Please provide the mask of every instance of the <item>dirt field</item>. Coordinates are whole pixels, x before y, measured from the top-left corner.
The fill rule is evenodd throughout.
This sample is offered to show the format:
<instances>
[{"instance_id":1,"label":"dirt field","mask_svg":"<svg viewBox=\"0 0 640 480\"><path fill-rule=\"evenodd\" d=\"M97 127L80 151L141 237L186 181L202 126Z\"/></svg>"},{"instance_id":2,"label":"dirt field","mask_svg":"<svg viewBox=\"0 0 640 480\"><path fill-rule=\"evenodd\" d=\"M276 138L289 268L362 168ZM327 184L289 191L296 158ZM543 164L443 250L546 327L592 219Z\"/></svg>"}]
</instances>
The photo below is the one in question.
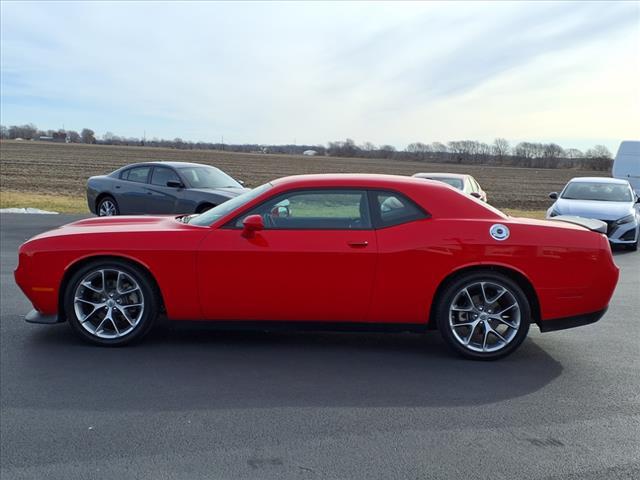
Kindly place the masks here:
<instances>
[{"instance_id":1,"label":"dirt field","mask_svg":"<svg viewBox=\"0 0 640 480\"><path fill-rule=\"evenodd\" d=\"M573 176L604 176L603 172L551 169L532 169L424 163L426 162L326 157L311 157L263 154L244 154L213 151L197 151L151 148L86 145L72 145L25 141L21 142L3 141L0 145L0 189L9 199L9 194L39 194L63 196L84 201L86 180L90 176L108 173L121 166L135 162L159 160L186 161L215 165L233 176L246 182L247 186L252 187L281 176L309 173L383 173L409 175L417 172L444 171L472 174L488 193L490 203L499 208L526 210L539 210L547 208L551 203L547 196L548 192L559 190Z\"/></svg>"}]
</instances>

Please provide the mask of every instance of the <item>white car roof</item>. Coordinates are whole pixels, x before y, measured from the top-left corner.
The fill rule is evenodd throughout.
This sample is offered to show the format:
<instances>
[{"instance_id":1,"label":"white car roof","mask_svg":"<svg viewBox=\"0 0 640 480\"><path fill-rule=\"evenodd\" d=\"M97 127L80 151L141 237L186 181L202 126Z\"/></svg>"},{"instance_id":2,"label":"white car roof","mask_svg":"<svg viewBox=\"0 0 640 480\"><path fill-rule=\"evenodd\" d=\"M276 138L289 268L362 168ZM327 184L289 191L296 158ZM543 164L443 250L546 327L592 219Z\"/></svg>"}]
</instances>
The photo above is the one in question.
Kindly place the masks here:
<instances>
[{"instance_id":1,"label":"white car roof","mask_svg":"<svg viewBox=\"0 0 640 480\"><path fill-rule=\"evenodd\" d=\"M451 178L464 179L470 176L468 174L450 173L430 173L420 172L412 175L413 177L420 178Z\"/></svg>"},{"instance_id":2,"label":"white car roof","mask_svg":"<svg viewBox=\"0 0 640 480\"><path fill-rule=\"evenodd\" d=\"M619 179L607 177L575 177L569 181L570 183L577 182L601 183L622 184L628 184L628 181L623 179Z\"/></svg>"}]
</instances>

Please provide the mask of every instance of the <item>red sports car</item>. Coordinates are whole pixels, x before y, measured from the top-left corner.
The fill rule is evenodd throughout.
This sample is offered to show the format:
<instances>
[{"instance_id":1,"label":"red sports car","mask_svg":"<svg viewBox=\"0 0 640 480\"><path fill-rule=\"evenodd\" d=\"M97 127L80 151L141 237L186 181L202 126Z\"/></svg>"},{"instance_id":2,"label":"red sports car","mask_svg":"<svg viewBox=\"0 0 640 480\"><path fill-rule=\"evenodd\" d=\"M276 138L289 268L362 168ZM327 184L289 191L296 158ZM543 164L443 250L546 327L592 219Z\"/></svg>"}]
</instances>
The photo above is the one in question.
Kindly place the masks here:
<instances>
[{"instance_id":1,"label":"red sports car","mask_svg":"<svg viewBox=\"0 0 640 480\"><path fill-rule=\"evenodd\" d=\"M273 328L408 331L438 329L447 343L460 354L474 359L495 359L511 353L521 344L533 322L544 332L596 322L604 314L619 276L601 222L561 216L564 222L513 218L441 182L396 176L372 175L312 175L281 178L244 193L200 215L90 218L36 236L21 246L15 280L36 308L25 319L39 323L68 322L79 336L98 345L121 345L144 337L162 312L171 320L212 320L228 325L248 325L265 330Z\"/></svg>"}]
</instances>

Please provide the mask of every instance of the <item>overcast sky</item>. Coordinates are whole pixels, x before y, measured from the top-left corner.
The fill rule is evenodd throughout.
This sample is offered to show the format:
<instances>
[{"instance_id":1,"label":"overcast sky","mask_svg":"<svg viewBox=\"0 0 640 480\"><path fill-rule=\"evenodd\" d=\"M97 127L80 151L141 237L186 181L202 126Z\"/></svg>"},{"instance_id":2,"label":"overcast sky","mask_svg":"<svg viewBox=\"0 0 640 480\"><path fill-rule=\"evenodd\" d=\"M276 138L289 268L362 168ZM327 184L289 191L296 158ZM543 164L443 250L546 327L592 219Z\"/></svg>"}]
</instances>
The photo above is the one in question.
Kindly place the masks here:
<instances>
[{"instance_id":1,"label":"overcast sky","mask_svg":"<svg viewBox=\"0 0 640 480\"><path fill-rule=\"evenodd\" d=\"M226 143L282 143L321 144L346 137L404 148L407 143L474 139L489 142L498 136L516 141L555 141L565 147L585 148L601 142L615 152L621 139L640 139L640 2L438 3L253 3L51 2L33 3L1 2L1 123L7 125L32 122L41 128L94 129L99 135L109 131L126 136L180 138L189 140L218 141L223 134Z\"/></svg>"}]
</instances>

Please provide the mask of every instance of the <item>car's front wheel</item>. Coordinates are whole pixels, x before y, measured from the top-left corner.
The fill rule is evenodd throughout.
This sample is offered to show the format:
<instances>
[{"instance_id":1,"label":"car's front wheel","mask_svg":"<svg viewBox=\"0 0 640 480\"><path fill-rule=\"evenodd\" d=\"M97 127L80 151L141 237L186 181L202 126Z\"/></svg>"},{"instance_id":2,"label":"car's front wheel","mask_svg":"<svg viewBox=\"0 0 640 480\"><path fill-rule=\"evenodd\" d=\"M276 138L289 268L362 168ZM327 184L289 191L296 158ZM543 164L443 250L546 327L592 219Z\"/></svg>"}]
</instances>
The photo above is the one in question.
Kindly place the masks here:
<instances>
[{"instance_id":1,"label":"car's front wheel","mask_svg":"<svg viewBox=\"0 0 640 480\"><path fill-rule=\"evenodd\" d=\"M111 196L107 196L102 198L98 204L97 209L98 216L113 216L119 214L119 210L118 205L115 199Z\"/></svg>"},{"instance_id":2,"label":"car's front wheel","mask_svg":"<svg viewBox=\"0 0 640 480\"><path fill-rule=\"evenodd\" d=\"M492 271L468 273L455 280L444 289L436 309L438 328L448 345L458 353L468 358L482 360L494 360L512 353L523 341L527 335L531 319L531 309L529 301L520 286L509 277Z\"/></svg>"},{"instance_id":3,"label":"car's front wheel","mask_svg":"<svg viewBox=\"0 0 640 480\"><path fill-rule=\"evenodd\" d=\"M154 284L145 271L127 262L117 260L92 262L79 269L72 277L66 286L64 307L67 318L73 330L83 339L96 344L106 346L116 346L123 345L142 338L150 329L158 315L159 295Z\"/></svg>"}]
</instances>

